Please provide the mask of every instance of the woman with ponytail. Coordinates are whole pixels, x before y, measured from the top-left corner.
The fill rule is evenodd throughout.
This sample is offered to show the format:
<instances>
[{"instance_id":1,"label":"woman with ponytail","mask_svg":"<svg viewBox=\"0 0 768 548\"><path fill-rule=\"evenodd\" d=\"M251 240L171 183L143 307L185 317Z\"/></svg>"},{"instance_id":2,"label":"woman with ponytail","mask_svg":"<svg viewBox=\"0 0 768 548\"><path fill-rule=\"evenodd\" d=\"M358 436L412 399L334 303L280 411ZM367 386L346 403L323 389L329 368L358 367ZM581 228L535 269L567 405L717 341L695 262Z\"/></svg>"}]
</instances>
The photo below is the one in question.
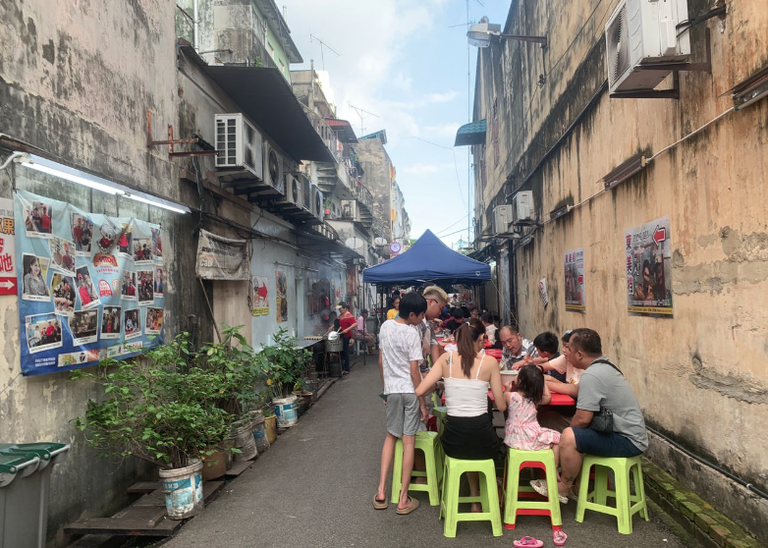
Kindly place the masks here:
<instances>
[{"instance_id":1,"label":"woman with ponytail","mask_svg":"<svg viewBox=\"0 0 768 548\"><path fill-rule=\"evenodd\" d=\"M485 337L485 327L479 319L473 318L463 323L456 332L457 352L444 353L438 360L416 390L416 395L420 397L432 391L439 380L444 380L447 414L447 420L441 440L446 455L457 459L476 460L497 459L502 456L502 443L492 424L492 417L488 410L488 389L492 391L499 410L504 413L507 401L503 398L501 378L497 360L482 353ZM478 473L468 473L471 496L479 496ZM472 503L472 511L480 511L480 503Z\"/></svg>"}]
</instances>

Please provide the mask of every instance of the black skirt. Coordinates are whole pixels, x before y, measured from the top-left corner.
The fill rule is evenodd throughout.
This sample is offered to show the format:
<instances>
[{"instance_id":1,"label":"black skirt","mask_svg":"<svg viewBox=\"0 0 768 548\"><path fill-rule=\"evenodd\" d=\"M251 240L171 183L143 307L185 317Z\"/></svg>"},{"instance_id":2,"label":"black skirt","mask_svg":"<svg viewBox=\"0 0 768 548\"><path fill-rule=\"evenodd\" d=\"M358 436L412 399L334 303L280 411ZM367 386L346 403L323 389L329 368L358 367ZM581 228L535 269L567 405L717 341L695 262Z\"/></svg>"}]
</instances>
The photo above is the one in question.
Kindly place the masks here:
<instances>
[{"instance_id":1,"label":"black skirt","mask_svg":"<svg viewBox=\"0 0 768 548\"><path fill-rule=\"evenodd\" d=\"M496 433L488 413L475 417L456 417L448 415L444 431L441 437L441 442L447 456L458 459L471 460L499 459L501 453L502 441Z\"/></svg>"}]
</instances>

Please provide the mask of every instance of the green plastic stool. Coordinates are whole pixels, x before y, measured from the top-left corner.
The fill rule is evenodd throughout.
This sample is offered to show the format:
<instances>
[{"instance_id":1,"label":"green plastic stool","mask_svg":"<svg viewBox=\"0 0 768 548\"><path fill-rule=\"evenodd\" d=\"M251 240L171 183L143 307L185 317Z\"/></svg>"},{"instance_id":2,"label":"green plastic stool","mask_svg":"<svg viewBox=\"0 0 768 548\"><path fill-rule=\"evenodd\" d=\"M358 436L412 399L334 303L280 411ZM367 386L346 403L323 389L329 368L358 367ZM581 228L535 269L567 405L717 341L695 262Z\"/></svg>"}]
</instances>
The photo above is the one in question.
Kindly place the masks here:
<instances>
[{"instance_id":1,"label":"green plastic stool","mask_svg":"<svg viewBox=\"0 0 768 548\"><path fill-rule=\"evenodd\" d=\"M506 529L515 529L517 515L538 515L549 516L553 530L561 529L562 523L559 498L557 488L557 477L554 453L551 449L532 451L508 448L507 459L503 522ZM544 470L547 483L548 495L547 500L540 500L534 489L527 484L521 486L518 479L523 468L538 468ZM524 493L524 500L519 499L519 493Z\"/></svg>"},{"instance_id":2,"label":"green plastic stool","mask_svg":"<svg viewBox=\"0 0 768 548\"><path fill-rule=\"evenodd\" d=\"M445 518L444 537L456 538L457 525L459 521L491 521L493 536L503 536L502 525L494 461L490 459L486 460L463 460L452 458L446 456L443 477L443 493L440 509L440 518ZM475 497L469 496L463 497L459 495L461 475L468 472L478 472L484 477L480 479L480 496ZM459 503L481 502L482 513L459 512Z\"/></svg>"},{"instance_id":3,"label":"green plastic stool","mask_svg":"<svg viewBox=\"0 0 768 548\"><path fill-rule=\"evenodd\" d=\"M432 414L436 417L437 421L438 435L441 437L443 433L446 419L447 417L447 408L443 406L437 406L432 409Z\"/></svg>"},{"instance_id":4,"label":"green plastic stool","mask_svg":"<svg viewBox=\"0 0 768 548\"><path fill-rule=\"evenodd\" d=\"M427 484L410 483L408 487L409 491L426 491L429 496L429 502L432 507L440 505L439 488L440 477L442 473L441 458L441 448L437 432L421 431L415 435L415 450L420 450L425 454L426 471L412 471L412 477L427 477ZM399 500L402 484L403 444L399 438L396 443L392 479L392 488L391 503L396 504Z\"/></svg>"},{"instance_id":5,"label":"green plastic stool","mask_svg":"<svg viewBox=\"0 0 768 548\"><path fill-rule=\"evenodd\" d=\"M583 522L585 511L591 510L617 517L619 534L631 534L633 530L632 519L634 514L640 512L645 521L649 520L644 488L641 457L623 458L606 458L589 455L585 455L582 467L576 516L576 522ZM615 491L610 490L608 486L608 468L613 471L615 479ZM593 492L588 491L590 471L595 466L594 487ZM616 507L607 505L607 500L610 496L616 500ZM630 473L635 486L635 494L630 493Z\"/></svg>"}]
</instances>

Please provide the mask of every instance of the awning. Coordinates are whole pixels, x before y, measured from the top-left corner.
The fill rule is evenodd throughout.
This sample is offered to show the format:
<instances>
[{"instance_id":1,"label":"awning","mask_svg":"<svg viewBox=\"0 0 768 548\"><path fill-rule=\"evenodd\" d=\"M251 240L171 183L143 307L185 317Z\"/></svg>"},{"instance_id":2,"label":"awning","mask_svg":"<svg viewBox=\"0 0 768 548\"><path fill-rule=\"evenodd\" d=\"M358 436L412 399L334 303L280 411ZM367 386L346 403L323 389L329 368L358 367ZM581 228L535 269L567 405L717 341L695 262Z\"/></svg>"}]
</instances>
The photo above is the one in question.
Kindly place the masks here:
<instances>
[{"instance_id":1,"label":"awning","mask_svg":"<svg viewBox=\"0 0 768 548\"><path fill-rule=\"evenodd\" d=\"M311 160L323 162L335 162L334 157L312 125L294 94L290 85L277 68L265 67L251 67L227 65L208 65L199 61L199 56L182 45L182 50L191 55L192 59L208 77L221 87L228 96L238 104L244 114L254 122L294 160Z\"/></svg>"},{"instance_id":2,"label":"awning","mask_svg":"<svg viewBox=\"0 0 768 548\"><path fill-rule=\"evenodd\" d=\"M299 247L305 248L315 253L325 256L329 256L334 259L342 262L357 259L365 259L362 255L348 247L338 240L332 240L318 234L313 234L309 232L299 231L297 234L297 243Z\"/></svg>"},{"instance_id":3,"label":"awning","mask_svg":"<svg viewBox=\"0 0 768 548\"><path fill-rule=\"evenodd\" d=\"M458 129L454 146L476 145L484 143L486 139L487 125L485 119L476 121L463 125Z\"/></svg>"},{"instance_id":4,"label":"awning","mask_svg":"<svg viewBox=\"0 0 768 548\"><path fill-rule=\"evenodd\" d=\"M326 122L336 133L340 141L346 143L357 143L358 141L351 125L349 121L333 118L325 118Z\"/></svg>"}]
</instances>

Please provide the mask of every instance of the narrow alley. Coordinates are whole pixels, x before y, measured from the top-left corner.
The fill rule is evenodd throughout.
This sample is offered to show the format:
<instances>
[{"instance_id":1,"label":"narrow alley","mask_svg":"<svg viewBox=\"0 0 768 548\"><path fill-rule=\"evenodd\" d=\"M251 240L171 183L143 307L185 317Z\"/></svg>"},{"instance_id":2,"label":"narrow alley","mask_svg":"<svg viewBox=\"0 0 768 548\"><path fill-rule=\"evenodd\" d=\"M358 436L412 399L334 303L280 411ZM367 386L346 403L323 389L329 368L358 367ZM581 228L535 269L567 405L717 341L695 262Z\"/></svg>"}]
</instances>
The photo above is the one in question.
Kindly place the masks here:
<instances>
[{"instance_id":1,"label":"narrow alley","mask_svg":"<svg viewBox=\"0 0 768 548\"><path fill-rule=\"evenodd\" d=\"M378 397L381 387L377 363L370 356L364 366L359 356L351 374L333 385L315 405L240 477L230 483L203 513L184 526L172 540L155 544L164 548L216 547L242 548L297 547L335 548L347 546L386 547L446 546L473 548L479 546L511 546L514 539L530 535L542 540L545 546L553 546L550 528L546 517L520 517L517 530L504 530L503 537L493 537L488 522L460 523L456 539L444 539L442 521L438 521L438 508L429 506L426 493L412 493L422 504L411 516L398 516L392 504L387 511L375 511L370 502L377 483L379 460L386 421L384 407ZM582 525L574 521L576 504L572 501L562 506L564 530L568 535L569 548L615 548L648 546L683 547L681 541L652 513L648 524L635 515L633 535L627 536L617 533L614 517L588 512Z\"/></svg>"}]
</instances>

